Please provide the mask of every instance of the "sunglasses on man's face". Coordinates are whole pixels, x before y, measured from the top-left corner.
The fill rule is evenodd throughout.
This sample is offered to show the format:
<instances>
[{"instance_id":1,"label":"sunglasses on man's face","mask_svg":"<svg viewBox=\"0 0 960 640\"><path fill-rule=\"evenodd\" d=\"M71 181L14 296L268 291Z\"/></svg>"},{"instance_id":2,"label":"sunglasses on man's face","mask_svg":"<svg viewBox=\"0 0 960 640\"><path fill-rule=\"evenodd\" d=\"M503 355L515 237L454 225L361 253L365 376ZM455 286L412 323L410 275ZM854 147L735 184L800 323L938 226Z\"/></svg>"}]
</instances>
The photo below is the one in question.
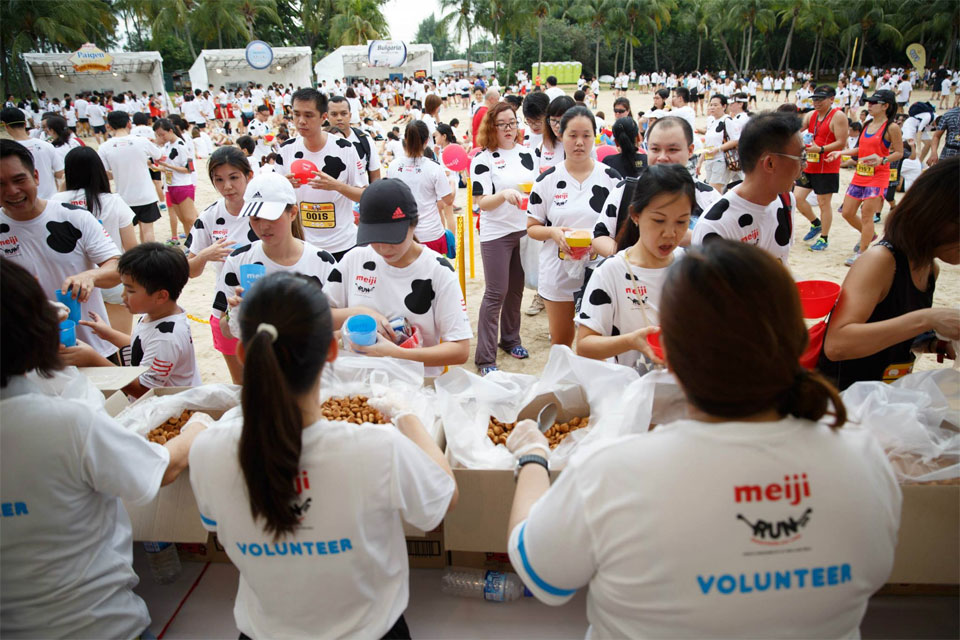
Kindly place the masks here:
<instances>
[{"instance_id":1,"label":"sunglasses on man's face","mask_svg":"<svg viewBox=\"0 0 960 640\"><path fill-rule=\"evenodd\" d=\"M627 112L627 111L622 109L618 110L619 109L614 109L614 113L619 115L620 114L626 114Z\"/></svg>"}]
</instances>

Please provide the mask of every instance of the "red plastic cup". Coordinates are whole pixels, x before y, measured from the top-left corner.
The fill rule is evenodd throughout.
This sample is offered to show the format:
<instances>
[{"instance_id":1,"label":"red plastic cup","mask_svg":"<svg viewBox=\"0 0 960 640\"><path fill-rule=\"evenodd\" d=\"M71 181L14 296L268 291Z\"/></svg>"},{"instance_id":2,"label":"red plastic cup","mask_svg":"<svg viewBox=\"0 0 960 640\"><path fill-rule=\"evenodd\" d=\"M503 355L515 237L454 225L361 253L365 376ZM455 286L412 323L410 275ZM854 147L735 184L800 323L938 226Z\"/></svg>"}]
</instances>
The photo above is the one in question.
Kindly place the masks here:
<instances>
[{"instance_id":1,"label":"red plastic cup","mask_svg":"<svg viewBox=\"0 0 960 640\"><path fill-rule=\"evenodd\" d=\"M519 207L520 210L527 210L529 201L529 197L525 197L521 199Z\"/></svg>"},{"instance_id":2,"label":"red plastic cup","mask_svg":"<svg viewBox=\"0 0 960 640\"><path fill-rule=\"evenodd\" d=\"M590 245L585 247L570 247L569 255L575 260L579 260L585 257L591 250Z\"/></svg>"},{"instance_id":3,"label":"red plastic cup","mask_svg":"<svg viewBox=\"0 0 960 640\"><path fill-rule=\"evenodd\" d=\"M796 282L802 306L803 316L808 319L819 319L829 314L839 296L841 288L838 284L828 281L814 280Z\"/></svg>"},{"instance_id":4,"label":"red plastic cup","mask_svg":"<svg viewBox=\"0 0 960 640\"><path fill-rule=\"evenodd\" d=\"M658 331L646 335L646 340L656 356L662 360L664 356L661 344L660 343L660 332Z\"/></svg>"}]
</instances>

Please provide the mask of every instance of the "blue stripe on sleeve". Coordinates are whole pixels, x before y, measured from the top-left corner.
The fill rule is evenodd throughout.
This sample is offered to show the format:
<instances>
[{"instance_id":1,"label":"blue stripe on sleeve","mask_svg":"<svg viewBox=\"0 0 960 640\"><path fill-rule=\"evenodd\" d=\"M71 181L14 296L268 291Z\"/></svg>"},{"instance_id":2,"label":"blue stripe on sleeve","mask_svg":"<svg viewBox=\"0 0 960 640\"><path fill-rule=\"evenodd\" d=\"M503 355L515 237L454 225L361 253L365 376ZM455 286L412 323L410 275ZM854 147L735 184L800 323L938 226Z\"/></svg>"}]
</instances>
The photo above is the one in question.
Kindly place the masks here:
<instances>
[{"instance_id":1,"label":"blue stripe on sleeve","mask_svg":"<svg viewBox=\"0 0 960 640\"><path fill-rule=\"evenodd\" d=\"M524 538L526 523L524 521L519 534L518 549L522 562L523 568L536 586L545 592L551 595L564 597L572 595L576 593L576 589L571 590L561 589L551 585L538 576L531 566L525 549Z\"/></svg>"},{"instance_id":2,"label":"blue stripe on sleeve","mask_svg":"<svg viewBox=\"0 0 960 640\"><path fill-rule=\"evenodd\" d=\"M217 526L217 522L209 518L208 518L202 514L200 514L201 519L204 524L208 526L211 526L215 527Z\"/></svg>"}]
</instances>

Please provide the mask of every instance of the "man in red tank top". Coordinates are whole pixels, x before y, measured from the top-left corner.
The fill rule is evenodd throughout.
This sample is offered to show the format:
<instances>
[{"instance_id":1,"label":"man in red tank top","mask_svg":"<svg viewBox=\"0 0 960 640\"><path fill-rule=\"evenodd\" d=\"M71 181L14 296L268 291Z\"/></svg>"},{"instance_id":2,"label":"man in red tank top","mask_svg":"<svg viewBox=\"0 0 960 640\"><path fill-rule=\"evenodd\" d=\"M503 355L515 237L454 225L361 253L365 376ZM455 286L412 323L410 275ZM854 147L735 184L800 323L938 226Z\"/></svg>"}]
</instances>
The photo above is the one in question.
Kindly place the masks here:
<instances>
[{"instance_id":1,"label":"man in red tank top","mask_svg":"<svg viewBox=\"0 0 960 640\"><path fill-rule=\"evenodd\" d=\"M825 85L819 85L811 97L815 109L805 114L801 131L804 139L807 162L803 173L796 183L794 190L798 209L812 224L803 240L808 241L820 236L809 250L822 251L828 248L828 238L833 218L832 195L839 192L839 179L840 159L829 162L826 157L830 152L843 149L846 145L848 130L848 121L841 108L833 106L836 93L835 88ZM820 218L816 217L806 199L812 189L816 195L820 211Z\"/></svg>"}]
</instances>

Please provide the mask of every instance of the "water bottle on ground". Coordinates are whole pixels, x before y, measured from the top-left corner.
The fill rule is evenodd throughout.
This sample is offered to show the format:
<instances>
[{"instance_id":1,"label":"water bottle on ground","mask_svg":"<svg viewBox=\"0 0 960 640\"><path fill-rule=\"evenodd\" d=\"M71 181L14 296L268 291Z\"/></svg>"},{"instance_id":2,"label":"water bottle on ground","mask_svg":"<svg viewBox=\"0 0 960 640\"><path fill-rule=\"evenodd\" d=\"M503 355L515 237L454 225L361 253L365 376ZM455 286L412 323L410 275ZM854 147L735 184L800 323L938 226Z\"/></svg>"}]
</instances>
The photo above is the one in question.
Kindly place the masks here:
<instances>
[{"instance_id":1,"label":"water bottle on ground","mask_svg":"<svg viewBox=\"0 0 960 640\"><path fill-rule=\"evenodd\" d=\"M167 542L144 542L143 545L146 552L154 581L159 584L169 584L178 578L182 570L181 564L175 544Z\"/></svg>"},{"instance_id":2,"label":"water bottle on ground","mask_svg":"<svg viewBox=\"0 0 960 640\"><path fill-rule=\"evenodd\" d=\"M498 602L513 601L532 594L526 590L520 578L514 573L508 572L486 571L481 569L449 568L445 572L441 580L441 591L446 594L464 597L480 598L485 600Z\"/></svg>"}]
</instances>

